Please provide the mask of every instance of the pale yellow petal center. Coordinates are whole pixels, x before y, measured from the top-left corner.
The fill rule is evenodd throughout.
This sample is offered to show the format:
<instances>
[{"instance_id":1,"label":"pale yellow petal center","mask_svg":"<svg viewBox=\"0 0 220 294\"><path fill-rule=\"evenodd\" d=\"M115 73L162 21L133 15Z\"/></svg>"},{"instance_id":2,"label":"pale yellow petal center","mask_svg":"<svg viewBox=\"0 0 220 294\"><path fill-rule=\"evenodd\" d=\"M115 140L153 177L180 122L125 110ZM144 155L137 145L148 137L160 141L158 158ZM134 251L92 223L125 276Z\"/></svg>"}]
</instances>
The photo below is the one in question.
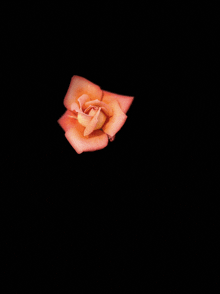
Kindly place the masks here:
<instances>
[{"instance_id":1,"label":"pale yellow petal center","mask_svg":"<svg viewBox=\"0 0 220 294\"><path fill-rule=\"evenodd\" d=\"M85 113L78 113L77 117L78 121L82 126L86 127L89 123L91 121L92 117L84 114Z\"/></svg>"}]
</instances>

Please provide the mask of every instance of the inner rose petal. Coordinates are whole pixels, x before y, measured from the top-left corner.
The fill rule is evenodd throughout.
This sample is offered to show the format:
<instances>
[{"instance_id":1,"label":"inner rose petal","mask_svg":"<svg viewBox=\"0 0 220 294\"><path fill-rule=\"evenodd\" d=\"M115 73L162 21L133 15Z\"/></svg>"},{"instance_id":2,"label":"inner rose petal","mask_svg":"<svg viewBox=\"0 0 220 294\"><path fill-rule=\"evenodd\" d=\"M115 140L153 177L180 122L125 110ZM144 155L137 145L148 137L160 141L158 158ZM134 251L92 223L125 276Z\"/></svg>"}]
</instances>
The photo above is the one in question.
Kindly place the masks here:
<instances>
[{"instance_id":1,"label":"inner rose petal","mask_svg":"<svg viewBox=\"0 0 220 294\"><path fill-rule=\"evenodd\" d=\"M75 102L73 102L70 107L71 112L72 111L76 111L76 113L79 109L79 105Z\"/></svg>"},{"instance_id":2,"label":"inner rose petal","mask_svg":"<svg viewBox=\"0 0 220 294\"><path fill-rule=\"evenodd\" d=\"M89 107L94 106L101 107L103 112L108 116L109 116L109 117L113 115L113 113L111 107L107 104L103 102L98 100L97 98L96 100L90 101L85 102L83 106L83 110L86 112Z\"/></svg>"},{"instance_id":3,"label":"inner rose petal","mask_svg":"<svg viewBox=\"0 0 220 294\"><path fill-rule=\"evenodd\" d=\"M105 122L106 118L105 114L101 111L101 108L100 108L97 110L91 109L90 114L95 114L92 119L86 127L84 131L84 136L86 136L92 133L93 131L101 128Z\"/></svg>"},{"instance_id":4,"label":"inner rose petal","mask_svg":"<svg viewBox=\"0 0 220 294\"><path fill-rule=\"evenodd\" d=\"M97 118L97 123L94 130L101 129L105 122L107 117L106 116L102 111L102 108L99 108L100 110L99 114ZM89 115L90 115L94 116L97 112L99 110L91 109L89 113Z\"/></svg>"},{"instance_id":5,"label":"inner rose petal","mask_svg":"<svg viewBox=\"0 0 220 294\"><path fill-rule=\"evenodd\" d=\"M82 94L77 100L78 103L74 102L73 102L71 106L71 110L76 113L77 113L77 119L80 124L84 127L85 127L84 134L86 137L90 134L95 130L101 129L103 126L106 120L107 116L112 116L113 114L111 107L105 103L97 99L91 101L88 94Z\"/></svg>"},{"instance_id":6,"label":"inner rose petal","mask_svg":"<svg viewBox=\"0 0 220 294\"><path fill-rule=\"evenodd\" d=\"M102 110L102 108L94 107L91 110L90 108L89 114L86 114L81 111L77 111L78 113L78 114L77 118L79 123L86 128L85 131L86 136L95 130L101 129L105 122L107 117L106 116L101 110Z\"/></svg>"},{"instance_id":7,"label":"inner rose petal","mask_svg":"<svg viewBox=\"0 0 220 294\"><path fill-rule=\"evenodd\" d=\"M98 117L100 112L100 109L99 109L94 116L90 122L86 127L84 131L84 136L88 136L90 134L95 130L96 125L98 121Z\"/></svg>"},{"instance_id":8,"label":"inner rose petal","mask_svg":"<svg viewBox=\"0 0 220 294\"><path fill-rule=\"evenodd\" d=\"M89 95L85 94L84 94L78 98L79 106L80 106L80 110L82 110L82 106L83 108L84 103L90 100Z\"/></svg>"},{"instance_id":9,"label":"inner rose petal","mask_svg":"<svg viewBox=\"0 0 220 294\"><path fill-rule=\"evenodd\" d=\"M87 127L87 126L90 122L92 120L93 116L87 115L81 112L78 112L78 116L77 117L78 121L82 126Z\"/></svg>"}]
</instances>

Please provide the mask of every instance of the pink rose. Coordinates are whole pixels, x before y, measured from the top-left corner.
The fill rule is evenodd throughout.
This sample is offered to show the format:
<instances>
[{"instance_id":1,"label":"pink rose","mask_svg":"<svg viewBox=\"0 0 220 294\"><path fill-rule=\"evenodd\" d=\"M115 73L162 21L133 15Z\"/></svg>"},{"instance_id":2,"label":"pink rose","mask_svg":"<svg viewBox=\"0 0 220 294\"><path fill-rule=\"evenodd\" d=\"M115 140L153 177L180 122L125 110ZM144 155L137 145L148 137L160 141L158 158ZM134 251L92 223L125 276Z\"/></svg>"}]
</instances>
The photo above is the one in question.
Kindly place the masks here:
<instances>
[{"instance_id":1,"label":"pink rose","mask_svg":"<svg viewBox=\"0 0 220 294\"><path fill-rule=\"evenodd\" d=\"M126 113L133 101L134 97L120 95L105 91L95 84L82 77L74 75L71 80L69 88L64 99L64 104L67 110L60 118L58 122L65 132L65 136L69 142L78 154L87 151L93 151L102 149L108 145L108 140L113 141L117 132L122 128L127 118Z\"/></svg>"}]
</instances>

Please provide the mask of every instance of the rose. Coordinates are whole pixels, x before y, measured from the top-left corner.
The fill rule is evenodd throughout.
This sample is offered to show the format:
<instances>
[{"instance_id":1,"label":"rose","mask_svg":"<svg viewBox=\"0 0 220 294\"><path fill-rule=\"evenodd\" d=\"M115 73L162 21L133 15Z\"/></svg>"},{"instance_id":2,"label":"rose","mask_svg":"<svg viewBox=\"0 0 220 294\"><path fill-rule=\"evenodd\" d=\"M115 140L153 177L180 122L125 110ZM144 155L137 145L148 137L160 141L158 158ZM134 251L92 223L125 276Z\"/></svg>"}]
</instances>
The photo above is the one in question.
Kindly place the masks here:
<instances>
[{"instance_id":1,"label":"rose","mask_svg":"<svg viewBox=\"0 0 220 294\"><path fill-rule=\"evenodd\" d=\"M87 151L93 151L102 149L108 145L108 140L113 141L117 132L122 128L127 118L126 114L133 101L134 97L115 94L107 91L102 90L99 86L82 77L76 75L72 77L68 90L64 99L64 105L67 110L60 118L58 122L65 132L65 136L69 142L78 154Z\"/></svg>"}]
</instances>

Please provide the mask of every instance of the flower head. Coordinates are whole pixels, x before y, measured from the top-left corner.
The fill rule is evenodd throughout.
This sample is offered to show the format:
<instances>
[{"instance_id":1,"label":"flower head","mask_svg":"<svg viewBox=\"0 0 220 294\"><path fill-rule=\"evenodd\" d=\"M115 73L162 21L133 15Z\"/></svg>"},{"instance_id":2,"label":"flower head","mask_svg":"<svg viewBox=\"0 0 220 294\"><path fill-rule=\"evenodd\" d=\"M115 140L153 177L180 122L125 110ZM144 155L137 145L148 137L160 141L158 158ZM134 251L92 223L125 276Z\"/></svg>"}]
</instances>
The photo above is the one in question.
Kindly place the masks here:
<instances>
[{"instance_id":1,"label":"flower head","mask_svg":"<svg viewBox=\"0 0 220 294\"><path fill-rule=\"evenodd\" d=\"M99 86L91 82L84 78L75 75L73 76L68 90L64 99L64 104L67 110L58 121L61 127L64 129L66 138L78 154L87 151L92 151L99 150L107 146L108 140L113 141L117 132L119 131L124 124L127 118L126 112L127 112L134 98L130 96L124 96L101 90Z\"/></svg>"}]
</instances>

